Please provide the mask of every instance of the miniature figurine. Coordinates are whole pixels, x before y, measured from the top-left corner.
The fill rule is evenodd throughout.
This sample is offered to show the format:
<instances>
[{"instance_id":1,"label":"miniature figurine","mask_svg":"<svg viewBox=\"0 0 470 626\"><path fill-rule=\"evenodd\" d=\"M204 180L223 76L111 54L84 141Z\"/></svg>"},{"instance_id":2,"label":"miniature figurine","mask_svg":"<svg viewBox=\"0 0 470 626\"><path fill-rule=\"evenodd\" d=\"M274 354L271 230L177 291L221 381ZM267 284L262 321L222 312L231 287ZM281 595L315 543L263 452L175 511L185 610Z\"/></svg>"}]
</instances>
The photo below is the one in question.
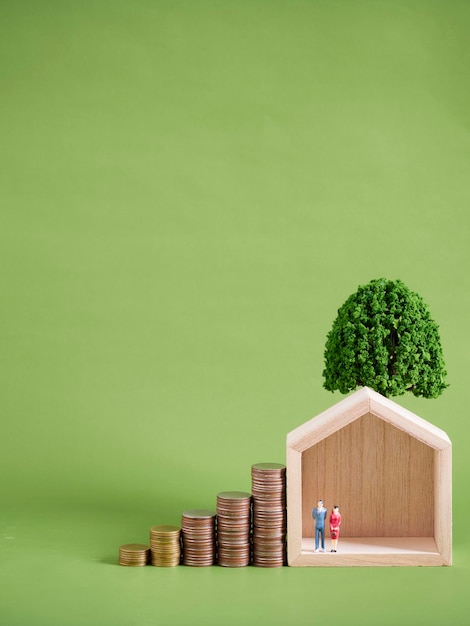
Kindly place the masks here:
<instances>
[{"instance_id":1,"label":"miniature figurine","mask_svg":"<svg viewBox=\"0 0 470 626\"><path fill-rule=\"evenodd\" d=\"M337 547L340 530L341 520L341 516L338 505L335 505L330 515L329 521L330 527L331 546L332 546L331 552L337 553Z\"/></svg>"},{"instance_id":2,"label":"miniature figurine","mask_svg":"<svg viewBox=\"0 0 470 626\"><path fill-rule=\"evenodd\" d=\"M321 534L321 552L325 552L325 540L324 542L325 521L327 514L327 509L323 505L323 500L319 500L316 508L314 508L312 512L312 516L315 521L315 548L314 552L319 553L319 539Z\"/></svg>"}]
</instances>

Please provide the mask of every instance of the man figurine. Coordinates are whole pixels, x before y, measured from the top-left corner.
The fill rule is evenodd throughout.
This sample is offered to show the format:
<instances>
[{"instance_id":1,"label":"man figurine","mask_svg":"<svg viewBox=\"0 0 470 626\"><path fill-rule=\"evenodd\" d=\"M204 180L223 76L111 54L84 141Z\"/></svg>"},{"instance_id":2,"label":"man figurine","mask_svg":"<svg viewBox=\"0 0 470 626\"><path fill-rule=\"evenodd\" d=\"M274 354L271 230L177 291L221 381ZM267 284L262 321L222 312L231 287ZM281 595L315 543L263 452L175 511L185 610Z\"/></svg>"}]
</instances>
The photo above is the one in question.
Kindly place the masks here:
<instances>
[{"instance_id":1,"label":"man figurine","mask_svg":"<svg viewBox=\"0 0 470 626\"><path fill-rule=\"evenodd\" d=\"M325 552L325 520L327 516L327 509L323 505L323 500L319 500L316 508L314 508L312 512L312 516L315 522L314 524L315 530L315 548L314 552L319 553L319 539L321 534L321 552Z\"/></svg>"}]
</instances>

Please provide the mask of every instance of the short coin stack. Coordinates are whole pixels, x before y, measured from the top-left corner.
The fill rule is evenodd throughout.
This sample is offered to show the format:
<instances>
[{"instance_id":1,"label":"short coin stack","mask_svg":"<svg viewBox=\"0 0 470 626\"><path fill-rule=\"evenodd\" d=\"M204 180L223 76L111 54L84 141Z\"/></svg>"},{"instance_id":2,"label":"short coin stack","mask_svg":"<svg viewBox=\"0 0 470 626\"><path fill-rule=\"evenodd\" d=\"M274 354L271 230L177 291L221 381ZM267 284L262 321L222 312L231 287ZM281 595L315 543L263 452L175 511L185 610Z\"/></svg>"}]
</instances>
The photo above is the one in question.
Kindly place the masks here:
<instances>
[{"instance_id":1,"label":"short coin stack","mask_svg":"<svg viewBox=\"0 0 470 626\"><path fill-rule=\"evenodd\" d=\"M286 498L286 465L275 463L259 463L252 466L253 520L253 562L255 566L266 567L278 567L286 564L286 539L287 521Z\"/></svg>"},{"instance_id":2,"label":"short coin stack","mask_svg":"<svg viewBox=\"0 0 470 626\"><path fill-rule=\"evenodd\" d=\"M216 515L214 511L200 510L189 510L182 514L183 563L183 565L194 566L210 566L215 563L216 549L215 527Z\"/></svg>"},{"instance_id":3,"label":"short coin stack","mask_svg":"<svg viewBox=\"0 0 470 626\"><path fill-rule=\"evenodd\" d=\"M148 564L150 552L150 546L145 544L126 544L119 547L119 565L128 566L144 566Z\"/></svg>"},{"instance_id":4,"label":"short coin stack","mask_svg":"<svg viewBox=\"0 0 470 626\"><path fill-rule=\"evenodd\" d=\"M234 491L222 492L217 495L217 527L218 549L218 564L227 567L242 567L250 564L251 558L251 509L252 497L250 493Z\"/></svg>"},{"instance_id":5,"label":"short coin stack","mask_svg":"<svg viewBox=\"0 0 470 626\"><path fill-rule=\"evenodd\" d=\"M180 561L181 553L180 537L181 531L180 527L169 525L159 525L150 527L150 538L151 562L152 566L170 567L179 565Z\"/></svg>"}]
</instances>

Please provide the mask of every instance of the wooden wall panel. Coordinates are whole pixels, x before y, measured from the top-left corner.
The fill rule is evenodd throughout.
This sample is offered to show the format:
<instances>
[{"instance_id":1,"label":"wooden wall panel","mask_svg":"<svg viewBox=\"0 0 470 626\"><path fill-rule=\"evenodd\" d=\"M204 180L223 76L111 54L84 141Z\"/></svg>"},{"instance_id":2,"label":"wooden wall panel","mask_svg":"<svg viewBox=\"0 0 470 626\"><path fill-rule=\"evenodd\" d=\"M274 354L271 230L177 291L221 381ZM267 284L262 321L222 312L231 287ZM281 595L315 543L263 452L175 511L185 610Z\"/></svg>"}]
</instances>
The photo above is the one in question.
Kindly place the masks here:
<instances>
[{"instance_id":1,"label":"wooden wall panel","mask_svg":"<svg viewBox=\"0 0 470 626\"><path fill-rule=\"evenodd\" d=\"M438 549L444 560L444 564L451 565L452 561L452 449L450 445L448 448L440 451L435 451L435 526L435 538Z\"/></svg>"},{"instance_id":2,"label":"wooden wall panel","mask_svg":"<svg viewBox=\"0 0 470 626\"><path fill-rule=\"evenodd\" d=\"M342 537L391 537L434 536L434 490L433 449L392 425L370 414L366 414L302 453L302 537L313 537L313 523L311 511L321 497L330 512L334 504L338 504L343 517L341 531Z\"/></svg>"}]
</instances>

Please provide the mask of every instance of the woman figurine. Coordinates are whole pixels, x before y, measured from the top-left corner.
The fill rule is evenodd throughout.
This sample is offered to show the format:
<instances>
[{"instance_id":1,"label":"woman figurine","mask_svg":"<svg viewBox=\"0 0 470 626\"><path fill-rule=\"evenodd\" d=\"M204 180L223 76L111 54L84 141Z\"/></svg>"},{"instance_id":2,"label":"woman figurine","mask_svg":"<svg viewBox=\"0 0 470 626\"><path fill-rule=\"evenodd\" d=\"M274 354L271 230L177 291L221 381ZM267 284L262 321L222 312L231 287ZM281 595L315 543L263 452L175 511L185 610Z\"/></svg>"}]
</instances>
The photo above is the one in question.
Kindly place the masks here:
<instances>
[{"instance_id":1,"label":"woman figurine","mask_svg":"<svg viewBox=\"0 0 470 626\"><path fill-rule=\"evenodd\" d=\"M332 547L331 552L337 552L337 547L340 529L341 521L341 515L339 511L339 506L335 505L330 515L329 521L330 527L330 531L331 545Z\"/></svg>"}]
</instances>

